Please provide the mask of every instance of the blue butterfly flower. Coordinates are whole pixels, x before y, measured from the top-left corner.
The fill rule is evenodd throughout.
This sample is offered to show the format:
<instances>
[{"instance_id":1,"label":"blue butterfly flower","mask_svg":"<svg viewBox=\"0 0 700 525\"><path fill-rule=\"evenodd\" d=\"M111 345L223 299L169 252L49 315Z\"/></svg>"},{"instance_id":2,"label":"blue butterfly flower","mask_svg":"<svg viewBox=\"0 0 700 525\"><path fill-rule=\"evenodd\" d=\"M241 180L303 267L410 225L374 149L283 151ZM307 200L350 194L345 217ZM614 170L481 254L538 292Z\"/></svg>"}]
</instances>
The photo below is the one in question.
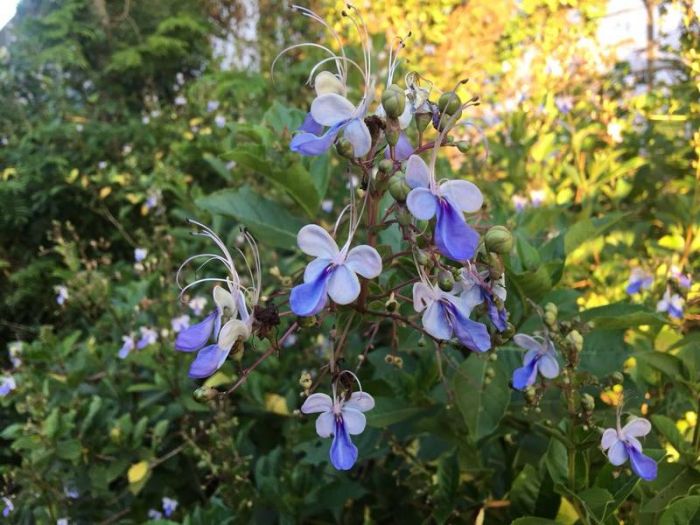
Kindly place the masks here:
<instances>
[{"instance_id":1,"label":"blue butterfly flower","mask_svg":"<svg viewBox=\"0 0 700 525\"><path fill-rule=\"evenodd\" d=\"M620 417L618 411L616 428L609 428L604 431L601 441L601 447L607 454L610 463L615 466L623 465L629 458L633 472L641 478L647 481L654 480L657 476L657 463L651 458L642 453L642 446L637 438L647 435L651 430L651 425L649 421L643 418L634 418L623 427L620 427Z\"/></svg>"}]
</instances>

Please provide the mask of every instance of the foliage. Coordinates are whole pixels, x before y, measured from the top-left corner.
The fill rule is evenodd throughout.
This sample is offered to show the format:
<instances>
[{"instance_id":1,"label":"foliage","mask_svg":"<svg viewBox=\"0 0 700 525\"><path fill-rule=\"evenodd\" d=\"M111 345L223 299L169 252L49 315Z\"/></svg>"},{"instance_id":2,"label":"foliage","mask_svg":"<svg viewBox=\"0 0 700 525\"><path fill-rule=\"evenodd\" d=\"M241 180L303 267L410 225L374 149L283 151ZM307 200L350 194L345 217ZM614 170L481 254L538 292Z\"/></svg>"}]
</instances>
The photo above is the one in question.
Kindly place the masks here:
<instances>
[{"instance_id":1,"label":"foliage","mask_svg":"<svg viewBox=\"0 0 700 525\"><path fill-rule=\"evenodd\" d=\"M509 320L521 334L547 329L568 363L561 377L520 393L508 384L523 355L508 335L492 334L500 348L482 357L449 342L436 347L409 324L392 322L391 315L414 315L405 288L390 311L386 297L369 302L368 310L381 313L368 324L346 307L274 347L292 321L278 291L299 283L306 260L295 247L299 227L313 221L331 230L348 197L347 174L363 171L334 152L310 160L288 150L313 93L301 86L320 53L296 48L279 60L272 81L267 71L278 50L322 34L281 9L283 2L263 2L259 33L262 71L222 69L212 55L210 38L235 28L238 3L173 0L154 2L24 0L0 56L0 338L9 343L0 364L18 386L0 399L0 496L12 500L11 523L145 522L166 496L179 503L169 520L184 523L304 522L577 523L691 523L700 513L698 283L686 290L675 273L697 275L700 243L699 21L686 2L679 48L667 50L678 60L657 63L673 72L674 83L631 73L630 65L589 47L602 7L599 2L527 1L512 16L492 2L407 2L363 9L376 46L413 30L406 42L410 65L435 83L433 99L468 73L468 93L481 95L481 107L469 109L473 125L454 130L467 152L450 147L438 162L442 175L476 181L487 203L479 226L506 225L516 244L504 258ZM199 384L186 376L190 358L173 351L176 318L195 311L179 302L174 276L180 262L206 245L189 234L186 217L210 223L228 245L242 247L239 226L245 226L260 243L265 297L283 312L282 324L270 338L256 337L202 385L223 391L242 380L233 394L202 403L192 398ZM325 387L323 366L345 330L344 367L356 371L377 405L367 416L368 429L355 439L361 458L350 473L336 472L328 462L329 441L317 438L312 419L298 413L307 393L304 372ZM624 392L625 410L649 418L653 427L643 449L660 464L656 481L641 481L626 468L612 468L599 448L601 429L612 426ZM379 296L415 273L412 262L398 258L371 293ZM393 224L377 234L377 247L385 262L400 252L401 231ZM655 310L666 290L684 295L686 307L680 320ZM625 292L632 267L651 273L654 283L633 296ZM119 358L124 337L142 338L144 329L154 329L158 340ZM316 2L329 17L341 11L335 2ZM469 34L453 38L445 28L456 25ZM144 260L133 259L136 248L148 250ZM380 205L384 212L394 203L387 195ZM574 332L584 336L578 353Z\"/></svg>"}]
</instances>

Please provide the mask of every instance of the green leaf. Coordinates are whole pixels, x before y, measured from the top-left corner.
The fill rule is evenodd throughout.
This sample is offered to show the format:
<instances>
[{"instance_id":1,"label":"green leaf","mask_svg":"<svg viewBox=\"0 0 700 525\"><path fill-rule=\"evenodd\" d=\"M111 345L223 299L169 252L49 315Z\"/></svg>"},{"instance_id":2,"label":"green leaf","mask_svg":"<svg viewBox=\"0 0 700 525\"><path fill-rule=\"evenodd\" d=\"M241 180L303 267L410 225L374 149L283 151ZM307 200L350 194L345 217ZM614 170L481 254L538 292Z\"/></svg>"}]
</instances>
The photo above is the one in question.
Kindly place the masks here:
<instances>
[{"instance_id":1,"label":"green leaf","mask_svg":"<svg viewBox=\"0 0 700 525\"><path fill-rule=\"evenodd\" d=\"M92 422L102 406L103 403L101 398L98 396L93 396L90 403L87 414L83 420L80 427L80 435L83 436L90 426Z\"/></svg>"},{"instance_id":2,"label":"green leaf","mask_svg":"<svg viewBox=\"0 0 700 525\"><path fill-rule=\"evenodd\" d=\"M383 428L410 418L420 413L424 412L424 409L408 403L402 399L385 397L375 397L375 408L366 414L367 420L367 424L372 427Z\"/></svg>"},{"instance_id":3,"label":"green leaf","mask_svg":"<svg viewBox=\"0 0 700 525\"><path fill-rule=\"evenodd\" d=\"M292 215L279 205L260 196L247 185L238 190L222 190L196 200L196 205L214 214L221 214L235 218L251 230L258 241L273 247L292 250L296 245L296 234L303 225L302 221Z\"/></svg>"},{"instance_id":4,"label":"green leaf","mask_svg":"<svg viewBox=\"0 0 700 525\"><path fill-rule=\"evenodd\" d=\"M82 449L80 442L76 440L69 440L65 441L62 441L57 444L57 455L61 458L66 460L73 461L79 459L81 455Z\"/></svg>"},{"instance_id":5,"label":"green leaf","mask_svg":"<svg viewBox=\"0 0 700 525\"><path fill-rule=\"evenodd\" d=\"M455 393L456 403L463 417L471 438L475 443L492 433L497 427L500 421L505 414L510 400L510 391L508 385L508 378L503 368L490 360L472 354L464 360L453 377L452 384ZM487 371L491 367L495 372L495 376L488 382L486 381Z\"/></svg>"},{"instance_id":6,"label":"green leaf","mask_svg":"<svg viewBox=\"0 0 700 525\"><path fill-rule=\"evenodd\" d=\"M529 514L534 512L540 489L541 481L538 473L534 466L527 464L514 480L509 493L509 499L511 503L509 510L513 516L520 516Z\"/></svg>"},{"instance_id":7,"label":"green leaf","mask_svg":"<svg viewBox=\"0 0 700 525\"><path fill-rule=\"evenodd\" d=\"M613 226L627 214L621 212L609 213L609 214L602 218L588 218L578 222L569 228L565 235L565 252L569 254L585 242L593 240L607 232Z\"/></svg>"},{"instance_id":8,"label":"green leaf","mask_svg":"<svg viewBox=\"0 0 700 525\"><path fill-rule=\"evenodd\" d=\"M49 415L45 420L42 427L42 434L49 438L53 438L57 435L60 423L60 413L58 408L54 408Z\"/></svg>"},{"instance_id":9,"label":"green leaf","mask_svg":"<svg viewBox=\"0 0 700 525\"><path fill-rule=\"evenodd\" d=\"M590 321L594 322L597 328L606 329L624 329L638 327L641 325L657 325L665 324L666 320L663 317L641 305L632 304L625 302L619 302L586 310L581 314L584 321Z\"/></svg>"},{"instance_id":10,"label":"green leaf","mask_svg":"<svg viewBox=\"0 0 700 525\"><path fill-rule=\"evenodd\" d=\"M213 171L222 177L225 181L231 182L233 179L231 170L227 167L226 163L221 160L213 155L209 153L205 153L202 158L209 164Z\"/></svg>"},{"instance_id":11,"label":"green leaf","mask_svg":"<svg viewBox=\"0 0 700 525\"><path fill-rule=\"evenodd\" d=\"M661 414L651 415L651 419L654 426L678 452L683 452L687 447L687 443L684 441L673 420Z\"/></svg>"},{"instance_id":12,"label":"green leaf","mask_svg":"<svg viewBox=\"0 0 700 525\"><path fill-rule=\"evenodd\" d=\"M700 509L700 496L690 496L678 500L669 505L667 509L663 513L660 518L658 524L661 525L685 525L694 523L694 519Z\"/></svg>"},{"instance_id":13,"label":"green leaf","mask_svg":"<svg viewBox=\"0 0 700 525\"><path fill-rule=\"evenodd\" d=\"M659 469L659 477L652 483L650 488L656 492L653 498L649 500L641 507L640 511L644 513L655 513L663 511L673 499L686 494L692 486L700 483L700 473L690 468L682 466L679 464L666 464L664 469Z\"/></svg>"},{"instance_id":14,"label":"green leaf","mask_svg":"<svg viewBox=\"0 0 700 525\"><path fill-rule=\"evenodd\" d=\"M525 270L533 271L538 269L541 259L538 250L534 247L520 234L516 234L516 251Z\"/></svg>"},{"instance_id":15,"label":"green leaf","mask_svg":"<svg viewBox=\"0 0 700 525\"><path fill-rule=\"evenodd\" d=\"M644 352L638 352L632 355L638 362L657 370L672 380L676 380L681 378L688 379L689 375L688 371L683 362L675 356L667 353L656 351L646 351Z\"/></svg>"},{"instance_id":16,"label":"green leaf","mask_svg":"<svg viewBox=\"0 0 700 525\"><path fill-rule=\"evenodd\" d=\"M555 484L562 484L566 483L568 474L568 462L567 449L561 442L556 439L550 439L548 448L542 460L545 468Z\"/></svg>"},{"instance_id":17,"label":"green leaf","mask_svg":"<svg viewBox=\"0 0 700 525\"><path fill-rule=\"evenodd\" d=\"M553 520L543 518L535 517L522 517L518 518L511 522L511 525L558 525L558 522Z\"/></svg>"}]
</instances>

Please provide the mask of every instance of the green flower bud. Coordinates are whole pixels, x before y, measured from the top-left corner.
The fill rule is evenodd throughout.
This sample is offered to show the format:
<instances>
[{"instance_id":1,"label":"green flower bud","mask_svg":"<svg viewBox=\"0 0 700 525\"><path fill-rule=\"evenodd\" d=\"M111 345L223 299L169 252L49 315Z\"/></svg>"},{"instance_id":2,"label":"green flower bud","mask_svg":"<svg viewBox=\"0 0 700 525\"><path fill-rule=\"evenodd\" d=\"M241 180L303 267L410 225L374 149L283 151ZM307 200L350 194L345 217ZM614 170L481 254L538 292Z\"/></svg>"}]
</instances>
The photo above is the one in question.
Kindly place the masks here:
<instances>
[{"instance_id":1,"label":"green flower bud","mask_svg":"<svg viewBox=\"0 0 700 525\"><path fill-rule=\"evenodd\" d=\"M397 120L393 120L387 121L385 128L385 135L387 142L390 146L395 146L398 142L401 132L400 126Z\"/></svg>"},{"instance_id":2,"label":"green flower bud","mask_svg":"<svg viewBox=\"0 0 700 525\"><path fill-rule=\"evenodd\" d=\"M426 266L430 263L430 259L428 255L425 251L418 249L415 255L417 264L420 266Z\"/></svg>"},{"instance_id":3,"label":"green flower bud","mask_svg":"<svg viewBox=\"0 0 700 525\"><path fill-rule=\"evenodd\" d=\"M550 327L554 327L557 321L558 310L555 304L551 303L546 303L544 311L544 322Z\"/></svg>"},{"instance_id":4,"label":"green flower bud","mask_svg":"<svg viewBox=\"0 0 700 525\"><path fill-rule=\"evenodd\" d=\"M624 381L624 375L620 372L618 371L613 373L610 377L613 384L622 384Z\"/></svg>"},{"instance_id":5,"label":"green flower bud","mask_svg":"<svg viewBox=\"0 0 700 525\"><path fill-rule=\"evenodd\" d=\"M492 379L494 378L496 374L495 370L491 367L490 366L486 368L485 373L484 372L485 377Z\"/></svg>"},{"instance_id":6,"label":"green flower bud","mask_svg":"<svg viewBox=\"0 0 700 525\"><path fill-rule=\"evenodd\" d=\"M316 323L316 317L314 316L311 316L307 317L297 317L297 321L300 327L304 328L308 328L313 327Z\"/></svg>"},{"instance_id":7,"label":"green flower bud","mask_svg":"<svg viewBox=\"0 0 700 525\"><path fill-rule=\"evenodd\" d=\"M300 376L299 381L299 385L302 386L305 390L310 388L311 387L313 383L311 375L308 371L303 371Z\"/></svg>"},{"instance_id":8,"label":"green flower bud","mask_svg":"<svg viewBox=\"0 0 700 525\"><path fill-rule=\"evenodd\" d=\"M412 224L413 217L406 207L401 206L395 211L398 223L402 226L407 226Z\"/></svg>"},{"instance_id":9,"label":"green flower bud","mask_svg":"<svg viewBox=\"0 0 700 525\"><path fill-rule=\"evenodd\" d=\"M394 162L390 159L382 159L378 164L378 170L383 173L389 173L393 171L394 166Z\"/></svg>"},{"instance_id":10,"label":"green flower bud","mask_svg":"<svg viewBox=\"0 0 700 525\"><path fill-rule=\"evenodd\" d=\"M432 120L432 115L429 113L415 113L415 122L417 130L422 133L426 129L428 125Z\"/></svg>"},{"instance_id":11,"label":"green flower bud","mask_svg":"<svg viewBox=\"0 0 700 525\"><path fill-rule=\"evenodd\" d=\"M576 330L572 330L566 337L567 342L578 352L582 352L584 341L583 336Z\"/></svg>"},{"instance_id":12,"label":"green flower bud","mask_svg":"<svg viewBox=\"0 0 700 525\"><path fill-rule=\"evenodd\" d=\"M398 307L399 306L397 301L396 300L393 291L390 295L389 299L385 302L385 307L388 312L393 312L397 311Z\"/></svg>"},{"instance_id":13,"label":"green flower bud","mask_svg":"<svg viewBox=\"0 0 700 525\"><path fill-rule=\"evenodd\" d=\"M455 114L461 107L461 101L458 95L454 92L450 91L451 92L446 92L441 95L438 102L438 106L441 112L446 114L451 115Z\"/></svg>"},{"instance_id":14,"label":"green flower bud","mask_svg":"<svg viewBox=\"0 0 700 525\"><path fill-rule=\"evenodd\" d=\"M343 137L337 140L335 147L338 154L349 159L354 159L354 149L350 141Z\"/></svg>"},{"instance_id":15,"label":"green flower bud","mask_svg":"<svg viewBox=\"0 0 700 525\"><path fill-rule=\"evenodd\" d=\"M470 146L470 144L466 141L458 141L456 145L458 149L461 153L468 153Z\"/></svg>"},{"instance_id":16,"label":"green flower bud","mask_svg":"<svg viewBox=\"0 0 700 525\"><path fill-rule=\"evenodd\" d=\"M595 408L595 400L589 393L584 393L581 398L581 405L583 409L587 412L592 412Z\"/></svg>"},{"instance_id":17,"label":"green flower bud","mask_svg":"<svg viewBox=\"0 0 700 525\"><path fill-rule=\"evenodd\" d=\"M198 403L204 404L216 398L220 394L215 388L203 386L196 389L193 393L193 399Z\"/></svg>"},{"instance_id":18,"label":"green flower bud","mask_svg":"<svg viewBox=\"0 0 700 525\"><path fill-rule=\"evenodd\" d=\"M404 91L398 86L393 84L387 88L382 95L381 103L388 118L396 119L404 113L406 102L406 97Z\"/></svg>"},{"instance_id":19,"label":"green flower bud","mask_svg":"<svg viewBox=\"0 0 700 525\"><path fill-rule=\"evenodd\" d=\"M446 292L451 291L455 283L454 278L451 272L443 270L441 270L438 275L438 284L441 290L446 291Z\"/></svg>"},{"instance_id":20,"label":"green flower bud","mask_svg":"<svg viewBox=\"0 0 700 525\"><path fill-rule=\"evenodd\" d=\"M494 226L485 233L484 240L487 251L503 255L509 254L513 247L513 237L509 230L503 226Z\"/></svg>"},{"instance_id":21,"label":"green flower bud","mask_svg":"<svg viewBox=\"0 0 700 525\"><path fill-rule=\"evenodd\" d=\"M406 182L404 176L398 174L391 177L389 184L389 193L398 203L404 203L411 189Z\"/></svg>"},{"instance_id":22,"label":"green flower bud","mask_svg":"<svg viewBox=\"0 0 700 525\"><path fill-rule=\"evenodd\" d=\"M454 126L460 119L462 114L462 110L460 108L456 113L452 114L448 114L446 113L442 115L439 122L438 131L444 131L447 126Z\"/></svg>"}]
</instances>

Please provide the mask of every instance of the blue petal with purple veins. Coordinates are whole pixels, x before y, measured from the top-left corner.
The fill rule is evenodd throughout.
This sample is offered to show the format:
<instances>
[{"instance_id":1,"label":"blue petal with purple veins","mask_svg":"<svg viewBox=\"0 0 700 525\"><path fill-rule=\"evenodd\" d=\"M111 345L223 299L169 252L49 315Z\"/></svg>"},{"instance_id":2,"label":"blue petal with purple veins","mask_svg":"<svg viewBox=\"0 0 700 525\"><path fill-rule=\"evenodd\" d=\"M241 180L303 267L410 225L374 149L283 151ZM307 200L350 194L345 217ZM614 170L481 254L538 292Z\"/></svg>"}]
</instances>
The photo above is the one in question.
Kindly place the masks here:
<instances>
[{"instance_id":1,"label":"blue petal with purple veins","mask_svg":"<svg viewBox=\"0 0 700 525\"><path fill-rule=\"evenodd\" d=\"M330 452L330 461L337 470L350 470L358 458L358 449L352 442L342 419L336 419L335 430Z\"/></svg>"},{"instance_id":2,"label":"blue petal with purple veins","mask_svg":"<svg viewBox=\"0 0 700 525\"><path fill-rule=\"evenodd\" d=\"M470 259L474 254L479 242L479 235L470 227L466 223L463 214L455 210L446 199L438 199L437 219L434 236L436 245L441 254L451 259L458 261L464 261Z\"/></svg>"},{"instance_id":3,"label":"blue petal with purple veins","mask_svg":"<svg viewBox=\"0 0 700 525\"><path fill-rule=\"evenodd\" d=\"M491 340L487 328L484 324L473 321L469 319L455 306L451 304L445 308L449 312L455 336L464 346L473 351L484 352L491 348Z\"/></svg>"},{"instance_id":4,"label":"blue petal with purple veins","mask_svg":"<svg viewBox=\"0 0 700 525\"><path fill-rule=\"evenodd\" d=\"M224 363L231 349L226 350L222 349L215 344L202 348L198 353L195 359L190 366L189 377L197 379L209 377L215 373Z\"/></svg>"},{"instance_id":5,"label":"blue petal with purple veins","mask_svg":"<svg viewBox=\"0 0 700 525\"><path fill-rule=\"evenodd\" d=\"M295 135L290 142L290 150L305 156L317 156L326 152L333 143L337 135L345 123L341 123L328 129L325 134L318 136L312 133L305 132Z\"/></svg>"},{"instance_id":6,"label":"blue petal with purple veins","mask_svg":"<svg viewBox=\"0 0 700 525\"><path fill-rule=\"evenodd\" d=\"M321 311L326 305L328 295L327 291L330 278L334 272L334 266L328 266L315 280L294 287L291 292L289 301L291 309L296 315L304 317L312 316Z\"/></svg>"},{"instance_id":7,"label":"blue petal with purple veins","mask_svg":"<svg viewBox=\"0 0 700 525\"><path fill-rule=\"evenodd\" d=\"M639 477L647 481L654 480L657 476L657 463L651 458L645 455L633 446L625 444L630 461L632 469Z\"/></svg>"},{"instance_id":8,"label":"blue petal with purple veins","mask_svg":"<svg viewBox=\"0 0 700 525\"><path fill-rule=\"evenodd\" d=\"M522 367L518 368L513 372L512 382L514 389L523 390L535 383L537 374L537 366L538 360L534 359Z\"/></svg>"},{"instance_id":9,"label":"blue petal with purple veins","mask_svg":"<svg viewBox=\"0 0 700 525\"><path fill-rule=\"evenodd\" d=\"M217 316L217 310L214 310L202 321L185 329L178 333L175 342L175 349L179 351L188 352L192 352L198 350L204 346L211 336Z\"/></svg>"},{"instance_id":10,"label":"blue petal with purple veins","mask_svg":"<svg viewBox=\"0 0 700 525\"><path fill-rule=\"evenodd\" d=\"M313 134L318 136L323 133L323 126L314 120L311 113L307 113L303 123L297 130L300 131Z\"/></svg>"}]
</instances>

